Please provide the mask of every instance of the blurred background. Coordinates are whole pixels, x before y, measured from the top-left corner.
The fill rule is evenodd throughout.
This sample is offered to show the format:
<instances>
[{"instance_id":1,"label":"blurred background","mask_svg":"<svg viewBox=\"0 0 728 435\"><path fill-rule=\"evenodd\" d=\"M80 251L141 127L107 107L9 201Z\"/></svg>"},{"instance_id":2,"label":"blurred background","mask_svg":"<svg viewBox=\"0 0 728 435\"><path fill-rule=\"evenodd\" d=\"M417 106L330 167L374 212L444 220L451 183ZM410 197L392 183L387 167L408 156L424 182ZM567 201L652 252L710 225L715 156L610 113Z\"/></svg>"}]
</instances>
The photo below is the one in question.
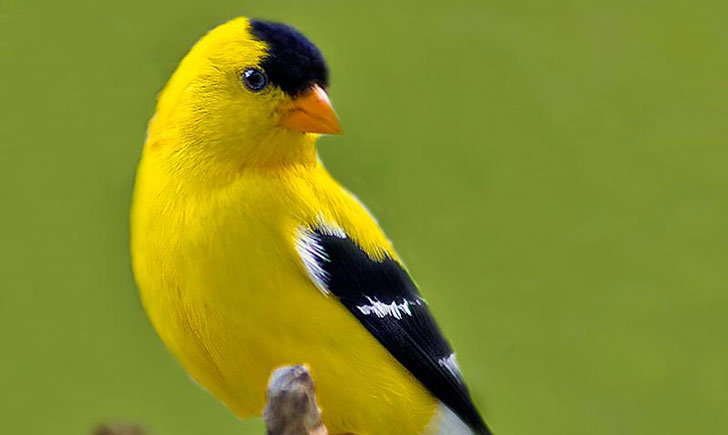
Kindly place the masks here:
<instances>
[{"instance_id":1,"label":"blurred background","mask_svg":"<svg viewBox=\"0 0 728 435\"><path fill-rule=\"evenodd\" d=\"M320 153L332 172L371 208L403 256L453 344L478 403L497 434L728 434L728 143L728 7L724 1L569 0L368 2L344 1L55 1L2 0L0 7L0 365L0 412L3 434L85 434L102 421L133 421L144 425L152 435L264 434L260 420L241 421L190 381L160 343L142 311L131 274L128 250L128 214L134 171L157 94L187 49L207 30L232 17L244 15L283 21L300 29L322 48L332 71L332 97L348 134L321 140Z\"/></svg>"}]
</instances>

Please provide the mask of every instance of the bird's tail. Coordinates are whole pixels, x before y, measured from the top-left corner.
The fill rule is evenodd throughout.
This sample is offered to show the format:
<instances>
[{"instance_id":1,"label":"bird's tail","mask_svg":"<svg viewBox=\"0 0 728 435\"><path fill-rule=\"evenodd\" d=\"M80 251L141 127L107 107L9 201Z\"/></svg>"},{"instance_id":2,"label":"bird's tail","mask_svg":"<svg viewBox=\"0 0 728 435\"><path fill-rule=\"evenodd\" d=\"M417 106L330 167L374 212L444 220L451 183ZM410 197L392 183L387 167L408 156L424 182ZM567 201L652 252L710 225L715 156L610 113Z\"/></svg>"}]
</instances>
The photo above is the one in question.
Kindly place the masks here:
<instances>
[{"instance_id":1,"label":"bird's tail","mask_svg":"<svg viewBox=\"0 0 728 435\"><path fill-rule=\"evenodd\" d=\"M448 407L440 401L436 412L428 428L425 432L426 435L492 435L492 433L485 424L480 428L471 428Z\"/></svg>"}]
</instances>

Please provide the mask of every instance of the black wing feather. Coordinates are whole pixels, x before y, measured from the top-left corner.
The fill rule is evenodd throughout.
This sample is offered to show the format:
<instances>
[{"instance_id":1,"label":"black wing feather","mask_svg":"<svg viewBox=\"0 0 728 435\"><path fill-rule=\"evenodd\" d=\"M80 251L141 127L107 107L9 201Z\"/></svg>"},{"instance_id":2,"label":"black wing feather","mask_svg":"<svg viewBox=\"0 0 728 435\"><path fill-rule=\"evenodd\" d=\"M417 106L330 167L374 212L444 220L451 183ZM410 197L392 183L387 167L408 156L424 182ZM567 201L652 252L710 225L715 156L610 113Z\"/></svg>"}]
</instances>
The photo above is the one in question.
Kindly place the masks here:
<instances>
[{"instance_id":1,"label":"black wing feather","mask_svg":"<svg viewBox=\"0 0 728 435\"><path fill-rule=\"evenodd\" d=\"M442 362L452 355L452 349L443 336L409 275L396 261L388 257L380 262L373 260L349 238L319 228L312 230L311 237L315 239L324 254L319 259L319 266L324 270L326 287L400 363L416 377L430 392L447 406L478 434L490 434L490 431L470 399L469 393L456 368L449 368Z\"/></svg>"}]
</instances>

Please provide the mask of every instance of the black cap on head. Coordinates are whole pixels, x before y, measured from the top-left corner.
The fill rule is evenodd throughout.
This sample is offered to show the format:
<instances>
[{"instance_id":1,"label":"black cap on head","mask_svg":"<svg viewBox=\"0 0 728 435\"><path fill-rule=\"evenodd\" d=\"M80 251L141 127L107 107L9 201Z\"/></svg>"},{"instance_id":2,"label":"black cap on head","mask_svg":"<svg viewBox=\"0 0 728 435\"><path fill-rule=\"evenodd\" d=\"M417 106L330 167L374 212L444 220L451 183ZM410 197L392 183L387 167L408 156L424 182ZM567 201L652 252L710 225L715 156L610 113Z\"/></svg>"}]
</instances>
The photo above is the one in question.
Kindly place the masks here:
<instances>
[{"instance_id":1,"label":"black cap on head","mask_svg":"<svg viewBox=\"0 0 728 435\"><path fill-rule=\"evenodd\" d=\"M286 93L292 96L298 95L312 85L316 84L326 88L328 84L328 70L322 55L318 48L303 35L291 27L284 24L251 19L251 32L254 36L268 45L268 54L261 65L271 82L279 87Z\"/></svg>"}]
</instances>

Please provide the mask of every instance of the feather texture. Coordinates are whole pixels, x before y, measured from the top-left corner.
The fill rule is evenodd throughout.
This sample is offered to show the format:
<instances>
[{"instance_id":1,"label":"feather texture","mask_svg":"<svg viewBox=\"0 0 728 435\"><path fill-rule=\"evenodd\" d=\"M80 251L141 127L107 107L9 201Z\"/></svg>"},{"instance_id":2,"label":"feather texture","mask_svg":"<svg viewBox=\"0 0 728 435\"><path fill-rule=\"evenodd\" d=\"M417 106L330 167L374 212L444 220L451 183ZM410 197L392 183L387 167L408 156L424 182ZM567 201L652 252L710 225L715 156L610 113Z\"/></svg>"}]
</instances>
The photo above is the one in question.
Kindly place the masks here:
<instances>
[{"instance_id":1,"label":"feather texture","mask_svg":"<svg viewBox=\"0 0 728 435\"><path fill-rule=\"evenodd\" d=\"M380 261L371 258L340 230L332 231L330 226L302 230L308 245L315 246L316 255L302 258L312 280L336 297L388 351L434 395L455 413L474 431L479 434L490 433L471 400L456 363L454 354L449 344L442 335L426 304L406 270L389 255Z\"/></svg>"}]
</instances>

